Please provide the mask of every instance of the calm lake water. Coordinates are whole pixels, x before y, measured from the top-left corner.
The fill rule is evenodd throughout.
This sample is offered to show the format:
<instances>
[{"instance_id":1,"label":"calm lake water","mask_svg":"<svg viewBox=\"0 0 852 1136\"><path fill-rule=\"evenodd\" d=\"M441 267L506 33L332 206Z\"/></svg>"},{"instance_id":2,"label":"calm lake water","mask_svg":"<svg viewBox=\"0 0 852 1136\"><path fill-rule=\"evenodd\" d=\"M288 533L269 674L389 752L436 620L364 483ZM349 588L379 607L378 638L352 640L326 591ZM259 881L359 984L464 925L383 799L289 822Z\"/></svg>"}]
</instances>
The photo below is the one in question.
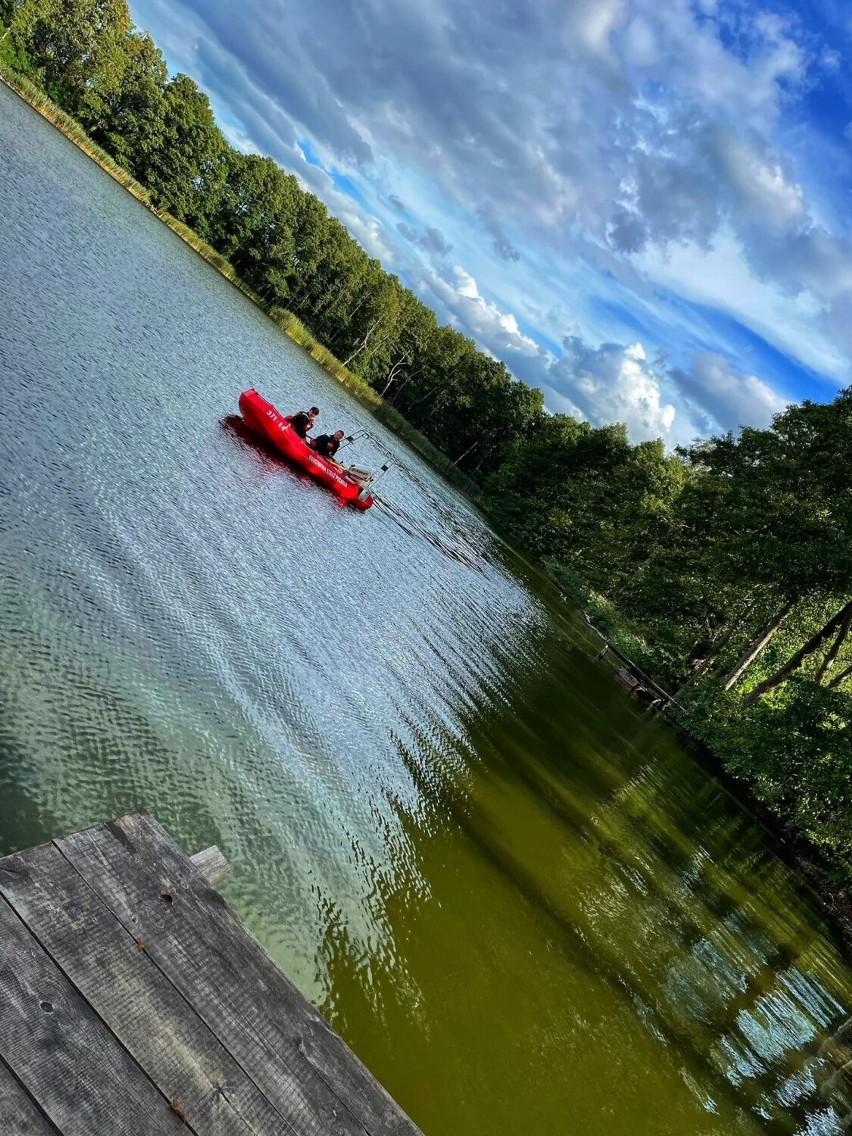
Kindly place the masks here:
<instances>
[{"instance_id":1,"label":"calm lake water","mask_svg":"<svg viewBox=\"0 0 852 1136\"><path fill-rule=\"evenodd\" d=\"M852 1010L852 980L808 895L801 892L757 823L655 723L641 717L601 663L582 623L494 537L477 514L194 253L6 89L0 89L0 849L3 853L145 806L190 853L217 842L233 867L222 889L245 923L429 1136L832 1134L847 1130L839 1028ZM370 429L400 456L371 512L359 515L242 438L229 421L240 389L253 385L286 411L317 402L324 428ZM359 465L379 464L379 453L367 442L351 453Z\"/></svg>"}]
</instances>

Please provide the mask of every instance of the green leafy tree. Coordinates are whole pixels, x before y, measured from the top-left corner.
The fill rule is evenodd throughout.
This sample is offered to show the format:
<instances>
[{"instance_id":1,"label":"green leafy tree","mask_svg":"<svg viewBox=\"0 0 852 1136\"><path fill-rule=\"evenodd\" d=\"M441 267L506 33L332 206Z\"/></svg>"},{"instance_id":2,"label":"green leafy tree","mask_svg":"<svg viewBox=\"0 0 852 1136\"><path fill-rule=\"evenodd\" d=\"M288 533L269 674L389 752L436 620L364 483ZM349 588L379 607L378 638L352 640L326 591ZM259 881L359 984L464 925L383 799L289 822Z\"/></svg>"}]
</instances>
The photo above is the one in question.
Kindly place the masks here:
<instances>
[{"instance_id":1,"label":"green leafy tree","mask_svg":"<svg viewBox=\"0 0 852 1136\"><path fill-rule=\"evenodd\" d=\"M371 379L381 395L393 399L423 373L430 350L430 346L437 334L438 328L436 315L408 289L402 289L396 340L390 345L385 362L386 368L383 373L377 368Z\"/></svg>"},{"instance_id":2,"label":"green leafy tree","mask_svg":"<svg viewBox=\"0 0 852 1136\"><path fill-rule=\"evenodd\" d=\"M852 560L852 500L847 477L849 438L852 434L852 398L847 390L829 404L801 403L776 416L769 430L744 429L739 437L729 435L712 439L688 451L686 456L709 475L704 484L712 485L716 506L704 514L712 519L716 536L707 549L706 577L726 587L773 597L774 610L767 613L727 675L726 685L731 686L750 668L798 603L809 597L837 598L840 607L849 595L849 564ZM831 638L828 629L817 645ZM763 693L778 684L770 681Z\"/></svg>"},{"instance_id":3,"label":"green leafy tree","mask_svg":"<svg viewBox=\"0 0 852 1136\"><path fill-rule=\"evenodd\" d=\"M224 177L218 195L210 193L206 213L199 225L199 232L232 263L240 275L272 304L283 306L288 302L294 269L295 249L294 227L302 193L294 177L286 174L271 158L241 154L229 148L224 155Z\"/></svg>"},{"instance_id":4,"label":"green leafy tree","mask_svg":"<svg viewBox=\"0 0 852 1136\"><path fill-rule=\"evenodd\" d=\"M107 101L120 86L126 61L124 42L131 28L131 20L126 0L29 0L9 12L11 37L17 49L25 54L37 78L53 98L86 126L101 122Z\"/></svg>"},{"instance_id":5,"label":"green leafy tree","mask_svg":"<svg viewBox=\"0 0 852 1136\"><path fill-rule=\"evenodd\" d=\"M745 713L728 711L708 732L708 739L733 772L751 782L758 797L780 815L789 818L795 828L834 861L844 878L852 878L852 696L799 677L789 683L788 697L780 704L761 703Z\"/></svg>"},{"instance_id":6,"label":"green leafy tree","mask_svg":"<svg viewBox=\"0 0 852 1136\"><path fill-rule=\"evenodd\" d=\"M137 173L139 155L153 147L157 126L162 120L162 105L168 77L168 70L162 54L148 34L132 31L125 36L122 45L124 61L119 82L104 92L99 120L89 131L124 167Z\"/></svg>"},{"instance_id":7,"label":"green leafy tree","mask_svg":"<svg viewBox=\"0 0 852 1136\"><path fill-rule=\"evenodd\" d=\"M149 189L157 202L180 220L192 224L204 217L220 194L227 174L225 159L228 147L215 124L208 98L187 75L178 74L167 83L156 115L152 117L145 137L141 140L138 157L134 164L134 173Z\"/></svg>"}]
</instances>

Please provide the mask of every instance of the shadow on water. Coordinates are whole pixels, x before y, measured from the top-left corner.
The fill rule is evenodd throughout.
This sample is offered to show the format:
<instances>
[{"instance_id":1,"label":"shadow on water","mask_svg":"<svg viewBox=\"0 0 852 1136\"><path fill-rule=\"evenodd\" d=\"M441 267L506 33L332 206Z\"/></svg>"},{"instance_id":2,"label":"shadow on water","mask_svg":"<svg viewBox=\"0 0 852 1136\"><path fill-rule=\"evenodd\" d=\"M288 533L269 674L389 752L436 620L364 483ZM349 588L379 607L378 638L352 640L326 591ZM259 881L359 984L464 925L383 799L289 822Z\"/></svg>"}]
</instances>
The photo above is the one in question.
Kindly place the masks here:
<instances>
[{"instance_id":1,"label":"shadow on water","mask_svg":"<svg viewBox=\"0 0 852 1136\"><path fill-rule=\"evenodd\" d=\"M463 534L456 534L455 540L440 530L436 530L434 513L429 519L432 523L425 523L417 516L389 499L377 495L376 504L406 535L427 541L443 555L481 574L485 574L485 569L475 550L463 541Z\"/></svg>"},{"instance_id":2,"label":"shadow on water","mask_svg":"<svg viewBox=\"0 0 852 1136\"><path fill-rule=\"evenodd\" d=\"M13 707L9 698L0 689L0 789L3 825L2 854L6 854L49 841L55 832L55 824L46 810L33 800L26 784L22 782L22 771L26 769L26 749L17 742L13 729Z\"/></svg>"},{"instance_id":3,"label":"shadow on water","mask_svg":"<svg viewBox=\"0 0 852 1136\"><path fill-rule=\"evenodd\" d=\"M239 445L239 451L253 456L261 473L267 476L288 475L304 485L321 489L309 475L291 462L287 461L270 443L251 430L239 415L228 415L219 420L219 426L224 436ZM329 495L334 502L346 509L346 504L333 495Z\"/></svg>"},{"instance_id":4,"label":"shadow on water","mask_svg":"<svg viewBox=\"0 0 852 1136\"><path fill-rule=\"evenodd\" d=\"M572 970L630 1000L645 1028L681 1067L683 1080L697 1087L704 1106L739 1116L753 1119L761 1130L780 1135L847 1132L850 1122L848 991L845 976L834 971L814 906L793 894L790 878L752 818L695 764L685 761L659 723L642 723L616 689L609 707L608 750L600 748L601 718L566 719L572 669L564 648L551 638L540 642L540 668L502 682L498 698L479 697L466 719L466 736L474 742L458 766L436 770L430 748L398 741L398 749L428 809L416 821L406 818L413 845L431 857L428 834L451 822L459 838L520 901ZM432 895L408 894L385 901L408 926L436 918ZM332 920L327 945L332 968L354 966L344 927ZM380 982L374 997L386 1006L397 996ZM421 873L427 879L434 872L425 862Z\"/></svg>"}]
</instances>

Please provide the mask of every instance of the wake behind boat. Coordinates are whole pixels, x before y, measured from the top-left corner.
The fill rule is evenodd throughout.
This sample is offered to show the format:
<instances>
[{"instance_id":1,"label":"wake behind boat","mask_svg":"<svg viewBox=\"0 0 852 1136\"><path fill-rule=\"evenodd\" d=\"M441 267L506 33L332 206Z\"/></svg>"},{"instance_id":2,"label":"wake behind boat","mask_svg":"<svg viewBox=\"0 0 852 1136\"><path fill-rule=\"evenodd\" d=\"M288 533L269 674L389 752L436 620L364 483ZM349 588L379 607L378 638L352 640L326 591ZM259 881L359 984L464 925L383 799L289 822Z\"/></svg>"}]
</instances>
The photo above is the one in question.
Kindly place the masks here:
<instances>
[{"instance_id":1,"label":"wake behind boat","mask_svg":"<svg viewBox=\"0 0 852 1136\"><path fill-rule=\"evenodd\" d=\"M242 392L239 398L239 409L247 426L266 440L286 458L296 464L346 502L362 510L369 508L375 501L372 493L373 473L352 467L346 468L316 452L296 432L289 420L252 388Z\"/></svg>"}]
</instances>

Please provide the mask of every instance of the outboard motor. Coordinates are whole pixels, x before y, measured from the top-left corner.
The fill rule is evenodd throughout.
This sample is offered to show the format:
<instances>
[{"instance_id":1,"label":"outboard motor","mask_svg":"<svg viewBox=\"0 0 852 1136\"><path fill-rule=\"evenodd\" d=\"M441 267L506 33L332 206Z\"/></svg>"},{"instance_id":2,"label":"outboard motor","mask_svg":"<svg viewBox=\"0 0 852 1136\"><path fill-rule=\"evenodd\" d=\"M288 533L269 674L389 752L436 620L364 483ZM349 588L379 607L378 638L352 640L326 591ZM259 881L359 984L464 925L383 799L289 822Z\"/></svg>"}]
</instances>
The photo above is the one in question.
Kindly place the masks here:
<instances>
[{"instance_id":1,"label":"outboard motor","mask_svg":"<svg viewBox=\"0 0 852 1136\"><path fill-rule=\"evenodd\" d=\"M349 467L346 471L347 476L359 484L361 488L357 498L361 501L366 500L370 495L372 491L373 475L372 471L364 470L354 467Z\"/></svg>"}]
</instances>

